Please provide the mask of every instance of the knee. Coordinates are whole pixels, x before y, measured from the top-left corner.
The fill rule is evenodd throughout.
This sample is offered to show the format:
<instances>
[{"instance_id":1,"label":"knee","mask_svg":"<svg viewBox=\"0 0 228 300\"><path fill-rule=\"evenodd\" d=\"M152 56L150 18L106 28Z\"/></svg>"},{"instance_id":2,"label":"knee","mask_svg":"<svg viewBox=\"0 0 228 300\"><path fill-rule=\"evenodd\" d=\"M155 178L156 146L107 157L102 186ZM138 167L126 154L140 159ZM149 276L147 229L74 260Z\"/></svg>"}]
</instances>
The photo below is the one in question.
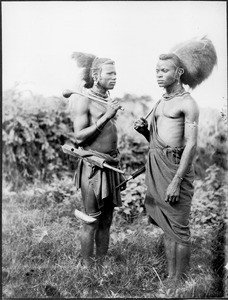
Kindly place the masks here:
<instances>
[{"instance_id":1,"label":"knee","mask_svg":"<svg viewBox=\"0 0 228 300\"><path fill-rule=\"evenodd\" d=\"M93 234L96 230L98 226L98 220L94 221L96 222L90 223L84 223L83 228L83 232L87 234Z\"/></svg>"},{"instance_id":2,"label":"knee","mask_svg":"<svg viewBox=\"0 0 228 300\"><path fill-rule=\"evenodd\" d=\"M165 243L174 243L175 242L173 238L172 238L167 234L165 233L163 237L163 239Z\"/></svg>"}]
</instances>

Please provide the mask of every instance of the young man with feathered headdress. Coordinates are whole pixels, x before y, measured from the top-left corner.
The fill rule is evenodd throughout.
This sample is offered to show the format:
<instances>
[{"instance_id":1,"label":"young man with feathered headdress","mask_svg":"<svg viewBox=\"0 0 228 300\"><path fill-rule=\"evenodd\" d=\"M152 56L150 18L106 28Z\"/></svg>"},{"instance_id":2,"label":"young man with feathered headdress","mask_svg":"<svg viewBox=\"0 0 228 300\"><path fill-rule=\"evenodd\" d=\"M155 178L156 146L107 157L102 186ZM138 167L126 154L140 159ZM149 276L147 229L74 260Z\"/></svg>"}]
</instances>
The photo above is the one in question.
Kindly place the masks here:
<instances>
[{"instance_id":1,"label":"young man with feathered headdress","mask_svg":"<svg viewBox=\"0 0 228 300\"><path fill-rule=\"evenodd\" d=\"M80 52L74 52L72 56L77 62L78 67L82 68L80 91L84 95L80 96L74 93L70 100L70 112L73 120L75 137L80 149L85 150L95 156L103 159L113 166L118 166L119 160L119 153L117 147L117 130L116 126L117 112L121 107L117 100L114 100L109 97L109 90L113 89L116 83L116 70L114 61L107 58L99 58L93 55ZM96 258L102 260L108 250L110 234L110 227L112 222L114 206L122 206L119 189L114 189L123 179L120 174L112 170L99 167L79 158L75 177L77 189L80 187L85 213L97 220L92 223L84 223L81 235L81 252L85 266L89 266L92 262L94 258L94 243L96 248ZM97 99L103 101L92 101Z\"/></svg>"},{"instance_id":2,"label":"young man with feathered headdress","mask_svg":"<svg viewBox=\"0 0 228 300\"><path fill-rule=\"evenodd\" d=\"M162 54L159 58L156 69L157 82L160 87L164 88L165 92L160 99L155 105L151 113L151 117L149 127L147 121L142 118L136 121L134 125L135 130L144 135L150 144L146 169L146 178L147 190L145 202L145 206L151 223L159 226L164 232L164 243L168 266L168 277L166 282L174 287L177 282L185 277L189 265L191 240L190 236L189 219L192 198L194 190L193 183L194 178L193 161L196 152L198 128L199 110L197 103L192 97L190 93L185 91L183 84L188 86L193 89L203 81L210 75L217 60L216 52L212 43L207 37L200 39L194 39L178 45L168 54Z\"/></svg>"}]
</instances>

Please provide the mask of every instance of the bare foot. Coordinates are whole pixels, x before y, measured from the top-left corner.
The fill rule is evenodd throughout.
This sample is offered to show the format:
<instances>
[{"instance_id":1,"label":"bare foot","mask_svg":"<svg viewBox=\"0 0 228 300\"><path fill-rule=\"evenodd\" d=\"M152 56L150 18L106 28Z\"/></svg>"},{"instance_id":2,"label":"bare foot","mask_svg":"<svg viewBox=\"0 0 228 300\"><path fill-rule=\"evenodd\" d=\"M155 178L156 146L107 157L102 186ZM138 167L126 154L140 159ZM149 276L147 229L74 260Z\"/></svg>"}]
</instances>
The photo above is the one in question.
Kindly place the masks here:
<instances>
[{"instance_id":1,"label":"bare foot","mask_svg":"<svg viewBox=\"0 0 228 300\"><path fill-rule=\"evenodd\" d=\"M169 278L169 277L163 281L159 284L158 289L159 294L166 296L174 296L177 288L178 283L176 279L174 278Z\"/></svg>"}]
</instances>

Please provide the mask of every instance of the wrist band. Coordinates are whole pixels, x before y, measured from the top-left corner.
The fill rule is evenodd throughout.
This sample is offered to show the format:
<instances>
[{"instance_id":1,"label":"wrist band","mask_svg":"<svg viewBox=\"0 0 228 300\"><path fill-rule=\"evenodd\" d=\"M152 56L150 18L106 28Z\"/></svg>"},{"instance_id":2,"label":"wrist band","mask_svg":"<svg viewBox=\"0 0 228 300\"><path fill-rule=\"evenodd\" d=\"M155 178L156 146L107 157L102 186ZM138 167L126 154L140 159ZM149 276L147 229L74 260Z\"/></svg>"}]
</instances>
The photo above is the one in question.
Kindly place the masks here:
<instances>
[{"instance_id":1,"label":"wrist band","mask_svg":"<svg viewBox=\"0 0 228 300\"><path fill-rule=\"evenodd\" d=\"M174 176L178 177L182 182L183 178L177 174Z\"/></svg>"},{"instance_id":2,"label":"wrist band","mask_svg":"<svg viewBox=\"0 0 228 300\"><path fill-rule=\"evenodd\" d=\"M99 128L98 124L97 126L97 121L95 122L96 128L100 133L102 130L102 128Z\"/></svg>"}]
</instances>

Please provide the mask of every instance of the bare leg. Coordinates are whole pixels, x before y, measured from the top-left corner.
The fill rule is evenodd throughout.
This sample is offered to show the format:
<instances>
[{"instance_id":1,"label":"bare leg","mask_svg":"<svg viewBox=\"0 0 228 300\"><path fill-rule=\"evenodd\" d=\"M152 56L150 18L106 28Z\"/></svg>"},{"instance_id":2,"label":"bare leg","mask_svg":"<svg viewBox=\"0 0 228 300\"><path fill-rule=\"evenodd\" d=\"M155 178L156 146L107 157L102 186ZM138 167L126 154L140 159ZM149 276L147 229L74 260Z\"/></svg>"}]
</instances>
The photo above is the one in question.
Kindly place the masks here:
<instances>
[{"instance_id":1,"label":"bare leg","mask_svg":"<svg viewBox=\"0 0 228 300\"><path fill-rule=\"evenodd\" d=\"M84 264L87 266L88 266L92 263L92 259L94 250L94 238L95 234L98 224L98 222L94 222L96 223L89 224L85 223L83 226L82 232L81 235L81 252L83 259Z\"/></svg>"},{"instance_id":2,"label":"bare leg","mask_svg":"<svg viewBox=\"0 0 228 300\"><path fill-rule=\"evenodd\" d=\"M164 240L165 248L165 252L167 260L168 266L168 277L160 286L161 291L170 296L175 296L176 290L180 281L183 279L186 274L187 269L189 265L190 255L190 247L179 244L174 241L167 236L165 236Z\"/></svg>"},{"instance_id":3,"label":"bare leg","mask_svg":"<svg viewBox=\"0 0 228 300\"><path fill-rule=\"evenodd\" d=\"M186 246L179 244L177 244L176 251L176 274L175 276L176 280L180 280L185 278L187 270L188 270L189 266L191 250L190 246Z\"/></svg>"},{"instance_id":4,"label":"bare leg","mask_svg":"<svg viewBox=\"0 0 228 300\"><path fill-rule=\"evenodd\" d=\"M110 207L104 207L106 208L102 209L102 213L99 218L99 221L97 230L95 234L96 252L96 257L99 258L103 258L107 253L109 247L110 233L110 229L113 217L113 206L111 203ZM106 204L108 202L107 200Z\"/></svg>"},{"instance_id":5,"label":"bare leg","mask_svg":"<svg viewBox=\"0 0 228 300\"><path fill-rule=\"evenodd\" d=\"M94 245L95 233L97 229L98 225L98 219L97 217L97 221L93 223L84 223L83 226L81 234L81 252L83 259L84 265L89 266L92 262L92 258L94 254ZM91 172L91 167L86 163L83 164L83 169L81 181L81 193L85 210L86 213L91 215L96 213L98 212L97 203L92 186L90 184L88 179Z\"/></svg>"},{"instance_id":6,"label":"bare leg","mask_svg":"<svg viewBox=\"0 0 228 300\"><path fill-rule=\"evenodd\" d=\"M175 277L176 273L176 249L177 243L171 239L167 236L164 237L165 252L167 260L168 268L168 278L170 279Z\"/></svg>"}]
</instances>

